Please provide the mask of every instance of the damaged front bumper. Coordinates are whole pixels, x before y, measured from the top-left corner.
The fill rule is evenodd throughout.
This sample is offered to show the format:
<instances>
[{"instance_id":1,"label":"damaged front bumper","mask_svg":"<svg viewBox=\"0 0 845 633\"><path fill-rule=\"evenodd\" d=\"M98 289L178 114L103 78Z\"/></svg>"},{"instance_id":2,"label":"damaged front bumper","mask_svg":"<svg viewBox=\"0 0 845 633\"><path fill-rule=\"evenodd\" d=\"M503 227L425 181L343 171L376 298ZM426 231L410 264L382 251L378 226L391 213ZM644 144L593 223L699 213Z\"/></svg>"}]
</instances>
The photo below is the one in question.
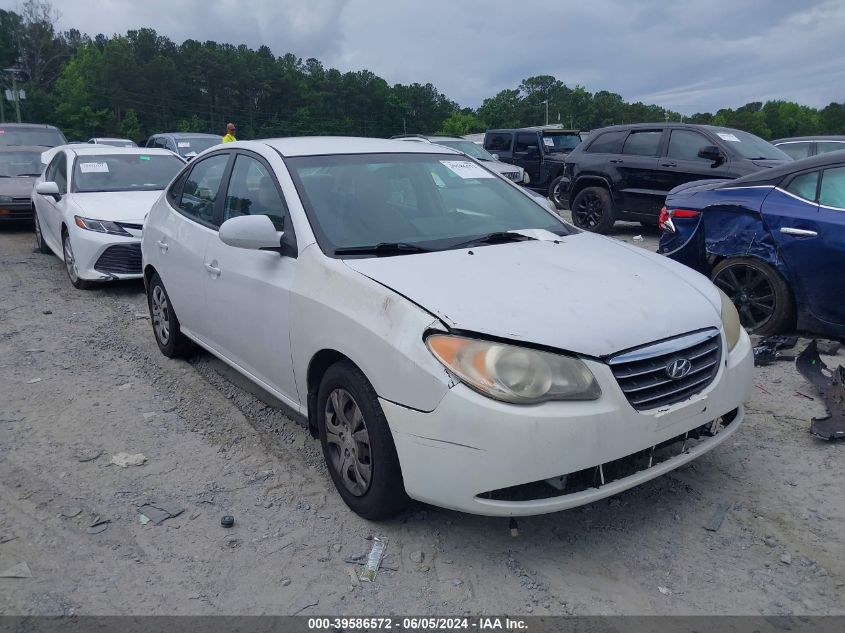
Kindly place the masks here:
<instances>
[{"instance_id":1,"label":"damaged front bumper","mask_svg":"<svg viewBox=\"0 0 845 633\"><path fill-rule=\"evenodd\" d=\"M516 406L491 400L460 384L452 388L434 411L425 414L382 399L381 404L391 427L407 492L413 499L461 511L492 516L516 516L549 513L581 505L618 493L676 468L720 444L736 431L744 419L743 402L747 399L752 385L753 365L751 343L744 331L734 350L723 359L717 376L704 391L681 403L649 411L637 411L630 405L607 364L585 360L602 387L602 398L586 402L548 402L540 405Z\"/></svg>"}]
</instances>

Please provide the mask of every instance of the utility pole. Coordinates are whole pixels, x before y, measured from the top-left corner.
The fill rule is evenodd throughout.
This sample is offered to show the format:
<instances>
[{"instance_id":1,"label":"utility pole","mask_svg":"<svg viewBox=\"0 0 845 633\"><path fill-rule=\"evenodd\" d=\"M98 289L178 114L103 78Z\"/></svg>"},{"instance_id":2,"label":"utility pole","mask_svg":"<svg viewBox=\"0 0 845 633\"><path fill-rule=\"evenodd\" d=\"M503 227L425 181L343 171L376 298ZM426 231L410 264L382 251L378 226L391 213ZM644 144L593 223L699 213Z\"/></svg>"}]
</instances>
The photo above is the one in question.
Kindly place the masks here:
<instances>
[{"instance_id":1,"label":"utility pole","mask_svg":"<svg viewBox=\"0 0 845 633\"><path fill-rule=\"evenodd\" d=\"M21 124L20 103L20 93L17 87L17 74L20 70L17 68L7 68L3 71L12 75L12 89L11 93L14 99L17 122ZM5 115L3 112L2 118L5 122Z\"/></svg>"},{"instance_id":2,"label":"utility pole","mask_svg":"<svg viewBox=\"0 0 845 633\"><path fill-rule=\"evenodd\" d=\"M547 98L544 102L545 106L545 125L548 126L549 122L549 102Z\"/></svg>"}]
</instances>

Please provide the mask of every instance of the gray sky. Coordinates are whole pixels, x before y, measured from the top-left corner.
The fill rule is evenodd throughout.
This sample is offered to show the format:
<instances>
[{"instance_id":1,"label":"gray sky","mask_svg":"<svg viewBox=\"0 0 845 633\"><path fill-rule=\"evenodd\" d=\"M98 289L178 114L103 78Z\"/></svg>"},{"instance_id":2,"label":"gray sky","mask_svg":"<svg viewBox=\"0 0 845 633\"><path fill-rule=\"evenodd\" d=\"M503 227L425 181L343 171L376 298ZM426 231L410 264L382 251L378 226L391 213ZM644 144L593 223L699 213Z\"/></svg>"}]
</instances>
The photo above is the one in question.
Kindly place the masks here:
<instances>
[{"instance_id":1,"label":"gray sky","mask_svg":"<svg viewBox=\"0 0 845 633\"><path fill-rule=\"evenodd\" d=\"M302 58L313 57L342 71L368 69L392 83L430 82L460 104L473 107L502 89L516 87L524 77L549 73L571 86L579 83L591 91L604 89L619 93L627 100L654 103L688 114L742 105L746 102L782 98L818 107L833 101L845 102L845 0L594 0L584 1L510 0L144 0L52 0L61 15L60 28L74 27L93 36L100 32L109 35L148 25L179 43L188 38L257 46L265 43L278 55L290 52ZM0 0L0 7L15 9L16 1Z\"/></svg>"}]
</instances>

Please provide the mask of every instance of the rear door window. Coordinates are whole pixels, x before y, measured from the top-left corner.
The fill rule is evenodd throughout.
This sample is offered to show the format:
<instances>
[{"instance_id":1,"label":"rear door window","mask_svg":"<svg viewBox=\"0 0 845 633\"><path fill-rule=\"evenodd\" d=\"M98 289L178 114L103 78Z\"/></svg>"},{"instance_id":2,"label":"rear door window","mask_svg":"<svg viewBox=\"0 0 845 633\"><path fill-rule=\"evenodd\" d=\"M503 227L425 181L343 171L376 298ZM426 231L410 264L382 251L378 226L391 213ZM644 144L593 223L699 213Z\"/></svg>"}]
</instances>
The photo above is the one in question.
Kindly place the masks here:
<instances>
[{"instance_id":1,"label":"rear door window","mask_svg":"<svg viewBox=\"0 0 845 633\"><path fill-rule=\"evenodd\" d=\"M531 134L519 133L517 137L516 143L514 148L514 152L527 152L532 147L538 149L538 138L536 134Z\"/></svg>"},{"instance_id":2,"label":"rear door window","mask_svg":"<svg viewBox=\"0 0 845 633\"><path fill-rule=\"evenodd\" d=\"M845 166L824 170L821 184L819 192L819 204L840 209L845 209Z\"/></svg>"},{"instance_id":3,"label":"rear door window","mask_svg":"<svg viewBox=\"0 0 845 633\"><path fill-rule=\"evenodd\" d=\"M511 133L489 133L485 138L484 148L491 152L502 151L510 151L511 147L512 137Z\"/></svg>"},{"instance_id":4,"label":"rear door window","mask_svg":"<svg viewBox=\"0 0 845 633\"><path fill-rule=\"evenodd\" d=\"M631 132L625 141L622 153L628 155L655 157L658 155L662 133L660 130L639 130Z\"/></svg>"},{"instance_id":5,"label":"rear door window","mask_svg":"<svg viewBox=\"0 0 845 633\"><path fill-rule=\"evenodd\" d=\"M587 150L590 153L619 153L622 141L628 132L619 130L621 131L612 131L603 133L593 140Z\"/></svg>"},{"instance_id":6,"label":"rear door window","mask_svg":"<svg viewBox=\"0 0 845 633\"><path fill-rule=\"evenodd\" d=\"M810 154L811 146L811 142L796 142L792 143L780 144L776 146L792 158L796 160L808 157Z\"/></svg>"},{"instance_id":7,"label":"rear door window","mask_svg":"<svg viewBox=\"0 0 845 633\"><path fill-rule=\"evenodd\" d=\"M220 226L215 217L215 203L217 199L221 183L229 158L229 153L212 156L199 161L194 165L184 183L179 200L178 207L184 215L200 221L205 224L215 227Z\"/></svg>"},{"instance_id":8,"label":"rear door window","mask_svg":"<svg viewBox=\"0 0 845 633\"><path fill-rule=\"evenodd\" d=\"M710 162L709 160L698 157L698 153L703 147L712 145L714 144L703 135L695 131L675 129L671 131L668 149L666 157L678 160L698 160Z\"/></svg>"},{"instance_id":9,"label":"rear door window","mask_svg":"<svg viewBox=\"0 0 845 633\"><path fill-rule=\"evenodd\" d=\"M817 154L821 154L836 151L841 151L845 150L845 142L841 141L817 141ZM781 149L785 149L782 146Z\"/></svg>"}]
</instances>

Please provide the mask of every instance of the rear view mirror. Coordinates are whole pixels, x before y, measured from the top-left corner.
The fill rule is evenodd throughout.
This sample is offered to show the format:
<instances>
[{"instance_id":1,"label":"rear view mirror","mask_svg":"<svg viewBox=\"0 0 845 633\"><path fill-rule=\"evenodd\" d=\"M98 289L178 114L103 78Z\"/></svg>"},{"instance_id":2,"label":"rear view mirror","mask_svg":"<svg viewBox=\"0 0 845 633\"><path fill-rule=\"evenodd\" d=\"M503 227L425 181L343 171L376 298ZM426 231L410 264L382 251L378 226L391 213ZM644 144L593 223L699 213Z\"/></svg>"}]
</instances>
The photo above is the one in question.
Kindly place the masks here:
<instances>
[{"instance_id":1,"label":"rear view mirror","mask_svg":"<svg viewBox=\"0 0 845 633\"><path fill-rule=\"evenodd\" d=\"M42 182L37 185L35 189L36 193L41 195L53 197L57 201L61 199L61 193L56 182L50 181Z\"/></svg>"},{"instance_id":2,"label":"rear view mirror","mask_svg":"<svg viewBox=\"0 0 845 633\"><path fill-rule=\"evenodd\" d=\"M698 157L718 163L722 162L724 158L722 153L720 149L716 146L705 146L700 149L698 153Z\"/></svg>"},{"instance_id":3,"label":"rear view mirror","mask_svg":"<svg viewBox=\"0 0 845 633\"><path fill-rule=\"evenodd\" d=\"M220 240L227 245L239 248L258 250L275 250L280 251L283 232L277 231L271 219L266 215L245 215L228 219L220 226L219 233Z\"/></svg>"}]
</instances>

